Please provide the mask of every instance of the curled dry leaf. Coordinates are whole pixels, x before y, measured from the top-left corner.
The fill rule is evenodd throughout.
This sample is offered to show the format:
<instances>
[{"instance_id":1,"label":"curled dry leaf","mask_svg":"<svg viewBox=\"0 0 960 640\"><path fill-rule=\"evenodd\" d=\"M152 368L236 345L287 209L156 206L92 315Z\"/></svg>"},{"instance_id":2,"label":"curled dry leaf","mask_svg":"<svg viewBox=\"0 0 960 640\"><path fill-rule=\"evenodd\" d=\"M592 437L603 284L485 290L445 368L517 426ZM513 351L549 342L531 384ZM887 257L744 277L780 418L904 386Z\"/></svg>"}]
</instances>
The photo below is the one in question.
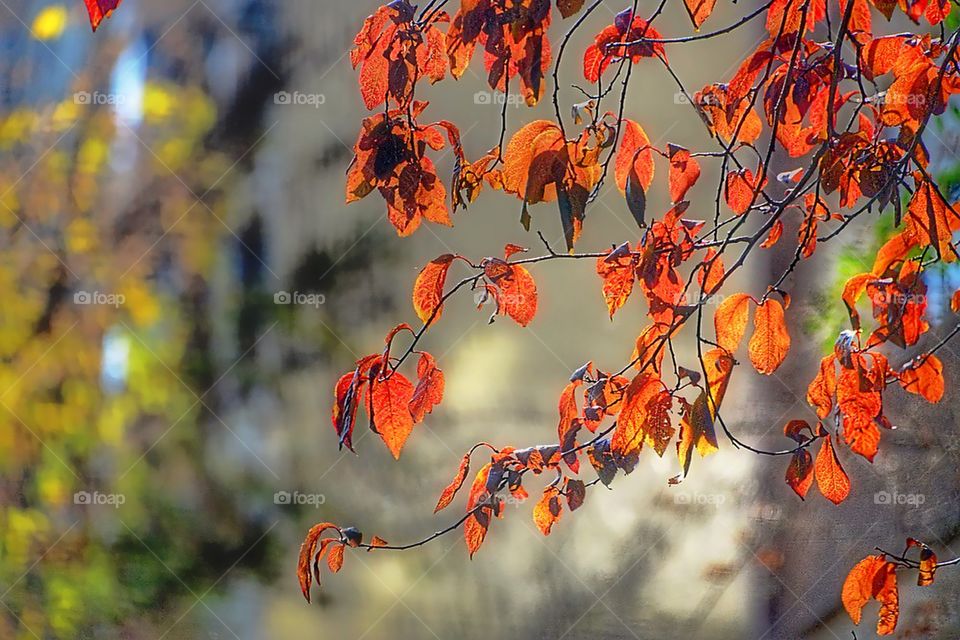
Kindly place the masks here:
<instances>
[{"instance_id":1,"label":"curled dry leaf","mask_svg":"<svg viewBox=\"0 0 960 640\"><path fill-rule=\"evenodd\" d=\"M452 502L464 482L469 471L470 463L470 453L463 455L458 469L457 474L451 482L443 491L433 512L436 513L445 508Z\"/></svg>"},{"instance_id":2,"label":"curled dry leaf","mask_svg":"<svg viewBox=\"0 0 960 640\"><path fill-rule=\"evenodd\" d=\"M437 367L434 357L427 353L422 353L418 365L418 382L409 403L409 409L415 424L424 419L425 415L431 412L435 406L441 402L443 397L445 386L444 373Z\"/></svg>"}]
</instances>

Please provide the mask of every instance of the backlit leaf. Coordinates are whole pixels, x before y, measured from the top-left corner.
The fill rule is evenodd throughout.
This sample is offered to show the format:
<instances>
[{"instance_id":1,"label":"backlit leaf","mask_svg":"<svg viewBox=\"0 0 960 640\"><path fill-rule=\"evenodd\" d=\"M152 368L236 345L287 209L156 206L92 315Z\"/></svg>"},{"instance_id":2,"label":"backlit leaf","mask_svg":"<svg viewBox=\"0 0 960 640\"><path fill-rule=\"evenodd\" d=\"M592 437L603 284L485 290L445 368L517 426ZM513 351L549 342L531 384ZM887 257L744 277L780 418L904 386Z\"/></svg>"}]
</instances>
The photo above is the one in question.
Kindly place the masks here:
<instances>
[{"instance_id":1,"label":"backlit leaf","mask_svg":"<svg viewBox=\"0 0 960 640\"><path fill-rule=\"evenodd\" d=\"M835 504L839 504L846 499L850 492L850 480L840 463L833 446L831 436L827 434L824 438L815 463L815 475L819 489L824 496Z\"/></svg>"},{"instance_id":2,"label":"backlit leaf","mask_svg":"<svg viewBox=\"0 0 960 640\"><path fill-rule=\"evenodd\" d=\"M428 263L419 274L414 285L412 297L415 311L423 323L433 322L439 319L442 312L441 300L443 296L445 282L449 268L454 258L453 254L444 254Z\"/></svg>"},{"instance_id":3,"label":"backlit leaf","mask_svg":"<svg viewBox=\"0 0 960 640\"><path fill-rule=\"evenodd\" d=\"M896 574L896 565L888 561L881 555L874 555L864 559L851 570L844 583L841 598L845 609L855 624L859 625L863 608L871 599L875 599L881 603L877 631L878 635L890 635L894 632L899 614L899 598Z\"/></svg>"},{"instance_id":4,"label":"backlit leaf","mask_svg":"<svg viewBox=\"0 0 960 640\"><path fill-rule=\"evenodd\" d=\"M717 308L714 317L715 332L718 345L731 353L735 353L739 347L745 334L749 318L750 305L752 301L752 297L744 293L737 293L726 297Z\"/></svg>"},{"instance_id":5,"label":"backlit leaf","mask_svg":"<svg viewBox=\"0 0 960 640\"><path fill-rule=\"evenodd\" d=\"M403 375L393 370L387 377L375 380L372 384L372 418L374 427L394 457L398 459L402 449L414 426L414 420L409 408L414 392L414 385Z\"/></svg>"},{"instance_id":6,"label":"backlit leaf","mask_svg":"<svg viewBox=\"0 0 960 640\"><path fill-rule=\"evenodd\" d=\"M466 454L462 457L457 474L451 482L443 491L433 512L436 513L445 508L451 503L462 486L469 471L470 461L470 455Z\"/></svg>"},{"instance_id":7,"label":"backlit leaf","mask_svg":"<svg viewBox=\"0 0 960 640\"><path fill-rule=\"evenodd\" d=\"M786 324L782 305L777 301L768 297L756 310L754 320L754 333L748 345L748 350L751 361L758 372L765 375L772 374L783 362L789 350L791 341Z\"/></svg>"}]
</instances>

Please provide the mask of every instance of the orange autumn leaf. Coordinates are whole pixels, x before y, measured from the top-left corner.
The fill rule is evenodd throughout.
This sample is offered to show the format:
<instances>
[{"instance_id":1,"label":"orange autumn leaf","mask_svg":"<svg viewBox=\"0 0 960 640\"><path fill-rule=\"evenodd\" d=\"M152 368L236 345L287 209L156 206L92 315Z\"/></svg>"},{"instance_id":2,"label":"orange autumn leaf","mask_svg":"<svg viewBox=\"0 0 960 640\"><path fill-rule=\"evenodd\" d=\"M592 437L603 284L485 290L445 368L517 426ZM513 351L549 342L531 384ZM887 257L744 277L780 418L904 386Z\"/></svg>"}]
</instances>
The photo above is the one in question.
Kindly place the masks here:
<instances>
[{"instance_id":1,"label":"orange autumn leaf","mask_svg":"<svg viewBox=\"0 0 960 640\"><path fill-rule=\"evenodd\" d=\"M772 374L783 362L789 350L791 341L786 325L783 306L778 301L768 298L756 310L754 320L754 333L748 345L748 351L751 362L759 373L766 375Z\"/></svg>"},{"instance_id":2,"label":"orange autumn leaf","mask_svg":"<svg viewBox=\"0 0 960 640\"><path fill-rule=\"evenodd\" d=\"M881 555L873 555L866 558L856 565L849 573L843 585L841 599L844 607L854 624L859 625L864 607L872 598L881 603L877 628L878 635L891 635L894 631L899 617L899 595L896 574L896 565L888 561Z\"/></svg>"},{"instance_id":3,"label":"orange autumn leaf","mask_svg":"<svg viewBox=\"0 0 960 640\"><path fill-rule=\"evenodd\" d=\"M552 486L545 489L541 498L534 507L533 514L533 519L541 533L545 536L549 535L553 526L560 518L562 514L562 505L560 501L560 492L556 487Z\"/></svg>"},{"instance_id":4,"label":"orange autumn leaf","mask_svg":"<svg viewBox=\"0 0 960 640\"><path fill-rule=\"evenodd\" d=\"M667 148L670 165L669 174L669 181L670 199L674 204L683 200L687 192L697 181L701 174L700 166L696 159L692 157L688 149L669 143Z\"/></svg>"},{"instance_id":5,"label":"orange autumn leaf","mask_svg":"<svg viewBox=\"0 0 960 640\"><path fill-rule=\"evenodd\" d=\"M712 13L717 0L684 0L685 7L696 30L699 30L703 23Z\"/></svg>"},{"instance_id":6,"label":"orange autumn leaf","mask_svg":"<svg viewBox=\"0 0 960 640\"><path fill-rule=\"evenodd\" d=\"M632 18L632 10L626 9L615 16L614 23L603 29L585 51L583 61L583 73L588 82L596 83L612 62L628 58L634 64L643 58L657 56L666 60L666 54L662 43L640 43L627 46L610 46L622 42L633 42L645 38L656 40L661 39L660 33L639 16Z\"/></svg>"},{"instance_id":7,"label":"orange autumn leaf","mask_svg":"<svg viewBox=\"0 0 960 640\"><path fill-rule=\"evenodd\" d=\"M451 503L462 486L469 471L470 461L470 453L463 455L458 469L457 474L451 482L443 491L433 512L436 513L445 508Z\"/></svg>"},{"instance_id":8,"label":"orange autumn leaf","mask_svg":"<svg viewBox=\"0 0 960 640\"><path fill-rule=\"evenodd\" d=\"M442 311L441 301L448 271L454 258L453 254L444 254L428 263L419 274L414 285L412 297L415 310L421 321L425 323L436 321L440 318Z\"/></svg>"},{"instance_id":9,"label":"orange autumn leaf","mask_svg":"<svg viewBox=\"0 0 960 640\"><path fill-rule=\"evenodd\" d=\"M919 357L906 364L900 371L899 378L901 386L909 392L919 394L931 403L937 403L942 399L945 388L942 363L933 353Z\"/></svg>"},{"instance_id":10,"label":"orange autumn leaf","mask_svg":"<svg viewBox=\"0 0 960 640\"><path fill-rule=\"evenodd\" d=\"M718 345L731 353L736 352L745 334L749 318L750 305L752 297L744 293L737 293L726 297L716 310L714 317L715 334Z\"/></svg>"},{"instance_id":11,"label":"orange autumn leaf","mask_svg":"<svg viewBox=\"0 0 960 640\"><path fill-rule=\"evenodd\" d=\"M614 167L616 183L621 193L626 193L628 180L632 175L645 192L649 190L653 180L655 167L649 139L641 125L629 119L624 119L622 136L617 150Z\"/></svg>"},{"instance_id":12,"label":"orange autumn leaf","mask_svg":"<svg viewBox=\"0 0 960 640\"><path fill-rule=\"evenodd\" d=\"M493 463L486 463L477 474L471 487L468 499L466 510L469 515L463 525L464 536L471 559L483 542L489 527L492 508L485 504L487 500L487 483Z\"/></svg>"},{"instance_id":13,"label":"orange autumn leaf","mask_svg":"<svg viewBox=\"0 0 960 640\"><path fill-rule=\"evenodd\" d=\"M849 496L851 486L849 478L840 463L833 446L831 436L827 434L824 438L815 462L815 475L818 486L822 494L834 504L839 504Z\"/></svg>"},{"instance_id":14,"label":"orange autumn leaf","mask_svg":"<svg viewBox=\"0 0 960 640\"><path fill-rule=\"evenodd\" d=\"M538 302L538 296L535 282L531 274L522 265L510 264L495 258L486 260L484 269L485 275L497 286L496 297L498 312L511 318L521 326L526 326L535 318Z\"/></svg>"},{"instance_id":15,"label":"orange autumn leaf","mask_svg":"<svg viewBox=\"0 0 960 640\"><path fill-rule=\"evenodd\" d=\"M710 131L728 142L736 137L739 142L754 143L761 135L763 126L759 116L746 97L731 96L731 90L725 85L716 83L705 87L694 95L693 101L709 124Z\"/></svg>"},{"instance_id":16,"label":"orange autumn leaf","mask_svg":"<svg viewBox=\"0 0 960 640\"><path fill-rule=\"evenodd\" d=\"M695 448L703 458L719 450L713 419L709 406L707 392L703 391L692 404L684 402L685 408L681 421L680 430L680 436L677 442L678 457L685 477L688 473L692 458L692 453Z\"/></svg>"},{"instance_id":17,"label":"orange autumn leaf","mask_svg":"<svg viewBox=\"0 0 960 640\"><path fill-rule=\"evenodd\" d=\"M809 385L806 396L808 403L815 408L819 418L826 418L832 410L833 402L837 389L837 380L835 363L836 358L833 354L822 358L817 376Z\"/></svg>"},{"instance_id":18,"label":"orange autumn leaf","mask_svg":"<svg viewBox=\"0 0 960 640\"><path fill-rule=\"evenodd\" d=\"M399 459L401 451L415 424L409 408L414 392L414 385L402 374L393 370L387 377L376 379L372 384L371 395L372 417L374 429L384 441L394 458Z\"/></svg>"},{"instance_id":19,"label":"orange autumn leaf","mask_svg":"<svg viewBox=\"0 0 960 640\"><path fill-rule=\"evenodd\" d=\"M298 578L304 598L310 603L311 597L310 591L313 578L311 565L321 557L327 546L323 543L331 540L321 541L321 536L328 530L333 530L337 532L339 539L339 529L333 523L325 522L314 525L308 532L300 548L297 571Z\"/></svg>"},{"instance_id":20,"label":"orange autumn leaf","mask_svg":"<svg viewBox=\"0 0 960 640\"><path fill-rule=\"evenodd\" d=\"M755 177L751 169L744 169L737 171L732 171L726 176L724 194L727 205L736 215L741 215L747 212L766 183L766 179L761 183L760 176Z\"/></svg>"},{"instance_id":21,"label":"orange autumn leaf","mask_svg":"<svg viewBox=\"0 0 960 640\"><path fill-rule=\"evenodd\" d=\"M330 549L327 556L327 561L328 567L333 574L339 572L342 567L344 556L345 544L341 543L336 543L331 545Z\"/></svg>"},{"instance_id":22,"label":"orange autumn leaf","mask_svg":"<svg viewBox=\"0 0 960 640\"><path fill-rule=\"evenodd\" d=\"M712 295L718 291L723 281L725 274L725 266L721 255L715 249L711 247L707 251L701 264L697 272L697 280L705 295Z\"/></svg>"},{"instance_id":23,"label":"orange autumn leaf","mask_svg":"<svg viewBox=\"0 0 960 640\"><path fill-rule=\"evenodd\" d=\"M936 571L938 567L938 560L937 556L927 544L913 538L907 538L907 550L917 547L920 551L920 555L918 581L918 586L929 586L934 583Z\"/></svg>"},{"instance_id":24,"label":"orange autumn leaf","mask_svg":"<svg viewBox=\"0 0 960 640\"><path fill-rule=\"evenodd\" d=\"M371 540L367 549L367 552L370 552L378 548L386 547L389 543L384 539L379 536L374 535Z\"/></svg>"},{"instance_id":25,"label":"orange autumn leaf","mask_svg":"<svg viewBox=\"0 0 960 640\"><path fill-rule=\"evenodd\" d=\"M610 451L616 454L626 456L639 452L645 442L652 446L661 458L674 434L669 413L672 405L672 398L659 377L640 372L627 387L618 418L616 429L611 437Z\"/></svg>"},{"instance_id":26,"label":"orange autumn leaf","mask_svg":"<svg viewBox=\"0 0 960 640\"><path fill-rule=\"evenodd\" d=\"M426 414L430 413L434 407L442 401L445 387L445 380L443 372L437 367L434 357L427 353L422 353L418 365L418 382L409 403L409 409L415 423L422 421Z\"/></svg>"},{"instance_id":27,"label":"orange autumn leaf","mask_svg":"<svg viewBox=\"0 0 960 640\"><path fill-rule=\"evenodd\" d=\"M953 233L960 229L960 213L955 206L946 203L933 183L924 179L918 186L908 206L905 218L906 230L916 242L924 246L931 245L945 262L951 262L957 260L957 251L952 243Z\"/></svg>"},{"instance_id":28,"label":"orange autumn leaf","mask_svg":"<svg viewBox=\"0 0 960 640\"><path fill-rule=\"evenodd\" d=\"M596 268L597 273L603 281L602 292L611 320L618 309L620 309L632 293L636 277L635 271L637 260L636 256L631 253L627 244L625 252L613 252L608 255L597 259Z\"/></svg>"},{"instance_id":29,"label":"orange autumn leaf","mask_svg":"<svg viewBox=\"0 0 960 640\"><path fill-rule=\"evenodd\" d=\"M110 17L112 13L120 4L122 0L84 0L85 5L88 13L90 23L94 33L101 23L103 19Z\"/></svg>"},{"instance_id":30,"label":"orange autumn leaf","mask_svg":"<svg viewBox=\"0 0 960 640\"><path fill-rule=\"evenodd\" d=\"M771 228L767 237L760 245L760 248L768 249L774 246L778 243L782 236L784 228L783 220L777 220Z\"/></svg>"}]
</instances>

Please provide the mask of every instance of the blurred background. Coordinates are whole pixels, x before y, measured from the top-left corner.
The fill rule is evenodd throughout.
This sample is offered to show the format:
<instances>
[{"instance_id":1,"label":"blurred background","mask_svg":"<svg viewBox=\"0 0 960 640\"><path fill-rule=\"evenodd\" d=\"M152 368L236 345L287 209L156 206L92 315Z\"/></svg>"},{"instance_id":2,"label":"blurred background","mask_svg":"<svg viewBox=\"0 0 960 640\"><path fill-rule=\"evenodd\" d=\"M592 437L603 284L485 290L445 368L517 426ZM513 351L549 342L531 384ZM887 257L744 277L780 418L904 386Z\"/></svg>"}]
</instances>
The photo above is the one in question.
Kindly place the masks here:
<instances>
[{"instance_id":1,"label":"blurred background","mask_svg":"<svg viewBox=\"0 0 960 640\"><path fill-rule=\"evenodd\" d=\"M294 574L299 544L311 524L328 520L403 544L455 521L457 513L430 514L463 453L478 440L521 447L555 440L557 398L571 372L589 359L608 371L623 367L644 322L645 304L634 298L610 323L592 264L551 263L533 268L541 294L539 316L526 330L476 311L470 299L454 300L424 343L447 375L447 396L394 461L377 437L358 430L357 455L339 451L329 418L334 382L358 357L378 350L390 326L415 319L408 296L419 267L444 252L494 257L508 241L539 249L535 229L560 243L561 229L553 206L534 207L534 231L522 231L517 200L488 192L449 229L425 224L411 239L397 239L378 196L344 207L343 180L364 111L346 52L375 0L127 0L93 37L81 1L0 0L0 398L0 639L51 638L676 638L851 638L851 625L839 605L845 572L877 545L897 550L908 534L926 540L946 559L960 554L960 458L956 351L942 351L949 393L936 409L895 391L886 413L900 429L886 434L876 464L844 456L856 490L840 508L813 494L802 504L783 482L785 459L759 459L723 443L720 454L695 462L685 483L668 487L677 462L644 454L636 473L589 492L585 506L543 539L531 521L532 504L511 505L472 562L458 533L405 553L347 553L344 570L304 603ZM846 277L865 270L893 225L887 216L872 215L853 225L844 240L824 246L786 282L794 301L789 319L795 345L785 366L767 379L739 367L725 410L727 424L749 443L783 449L782 425L790 418L815 419L802 399L819 361L846 322L838 294ZM504 99L511 131L535 117L552 117L551 104L528 110L519 95L492 95L477 60L462 80L417 89L434 115L459 124L469 159L494 146ZM662 68L646 60L635 71L625 115L643 124L654 144L714 150L699 121ZM905 588L899 638L960 638L960 572L943 570L932 589ZM728 77L764 35L759 21L727 37L670 49L671 64L690 90ZM638 237L638 231L616 189L608 188L592 209L579 247L593 252ZM614 1L596 11L572 41L561 69L563 103L579 102L580 56L588 41L624 7ZM960 182L957 115L950 111L928 128L936 169L949 189ZM787 265L794 250L783 244L758 258L730 287L760 295ZM929 272L933 344L957 322L945 303L960 281L953 271ZM706 163L688 217L711 217L717 169ZM656 23L665 36L691 33L687 14L676 1ZM730 25L746 8L720 1L708 28ZM648 206L658 217L667 207L666 189L653 188ZM691 344L681 344L677 357L696 363ZM453 169L449 154L438 163L442 177ZM856 632L873 638L872 622ZM553 38L568 27L556 19Z\"/></svg>"}]
</instances>

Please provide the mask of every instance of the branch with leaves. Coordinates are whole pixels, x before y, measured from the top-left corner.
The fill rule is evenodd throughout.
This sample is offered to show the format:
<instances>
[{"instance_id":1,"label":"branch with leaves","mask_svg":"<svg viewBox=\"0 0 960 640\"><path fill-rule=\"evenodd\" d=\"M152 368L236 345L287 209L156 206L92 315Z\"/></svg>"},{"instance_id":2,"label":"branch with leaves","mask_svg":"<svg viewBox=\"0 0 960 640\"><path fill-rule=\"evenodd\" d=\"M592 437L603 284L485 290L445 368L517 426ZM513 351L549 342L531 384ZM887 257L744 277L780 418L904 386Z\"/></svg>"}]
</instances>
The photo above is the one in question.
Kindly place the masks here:
<instances>
[{"instance_id":1,"label":"branch with leaves","mask_svg":"<svg viewBox=\"0 0 960 640\"><path fill-rule=\"evenodd\" d=\"M471 556L481 547L494 517L503 517L505 499L526 499L529 475L552 474L533 510L534 521L546 536L566 510L580 508L589 488L635 469L644 446L660 457L674 444L679 468L669 483L678 484L690 471L695 451L702 458L720 450L717 425L732 446L760 455L790 457L784 481L803 499L815 483L824 497L839 506L852 490L841 459L854 454L873 462L889 422L882 409L891 385L939 403L946 385L937 351L960 331L960 325L930 350L917 351L928 329L925 270L960 259L952 234L960 229L960 213L929 172L923 132L960 86L959 32L948 36L942 25L952 6L947 0L901 0L898 7L919 26L916 32L875 36L874 19L891 17L898 3L876 0L770 0L722 29L666 38L655 25L669 4L661 0L649 16L640 16L636 0L598 32L582 54L583 102L570 105L565 123L558 64L601 1L551 0L463 0L453 16L444 11L449 2L432 0L420 11L406 0L394 0L366 19L350 53L370 116L363 120L347 177L347 203L378 193L399 236L409 236L424 224L453 225L452 214L476 201L485 188L520 200L520 224L529 232L537 205L555 203L566 251L557 251L539 234L547 253L531 258L520 244L507 244L502 255L475 259L449 252L430 261L415 280L412 299L421 327L400 324L388 333L383 350L360 359L336 384L332 422L341 447L352 449L359 409L396 458L416 426L443 401L445 377L434 357L420 348L422 340L456 296L469 291L476 302L525 327L536 319L539 304L534 271L558 260L592 260L611 320L638 290L650 318L625 365L612 371L588 362L573 373L559 396L556 442L520 448L479 443L463 456L454 478L438 500L436 512L448 507L469 478L478 451L489 454L469 485L464 516L417 542L395 545L325 522L312 528L301 550L298 574L306 598L323 559L336 573L348 547L377 551L412 549L462 529ZM744 442L723 420L720 409L746 339L746 356L757 375L777 372L791 350L789 276L858 218L892 209L898 230L878 251L872 269L847 280L841 297L850 318L806 393L819 422L790 419L783 428L788 445L774 450ZM506 93L516 81L528 106L540 102L552 77L553 118L523 123L509 138L506 107L496 147L470 161L455 122L425 120L430 105L416 98L418 84L460 78L481 47L490 89ZM657 147L639 123L626 117L633 66L658 64L668 73L717 148L692 151L675 143ZM668 61L670 48L731 34L763 16L768 37L743 59L732 78L690 92ZM842 598L855 621L867 598L882 600L881 632L892 632L898 613L888 580L896 568L915 568L931 579L938 563L924 544L918 561L884 553L860 564ZM619 238L603 251L576 251L588 212L610 174L638 228L639 239ZM788 243L793 257L779 278L757 293L727 291L730 278L760 252ZM707 219L687 218L692 194L703 173L701 163L717 163L721 175ZM651 215L646 204L659 164L665 164L671 208L661 216ZM697 31L709 20L716 2L687 0L683 5ZM696 363L682 362L673 343L685 329L696 336ZM450 146L455 164L448 183L441 181L431 155ZM553 61L548 33L555 15L570 22ZM418 356L415 381L400 371L414 354ZM469 274L448 284L453 265L461 265ZM859 311L868 303L872 313L866 327ZM393 348L397 339L410 334L406 348ZM772 165L796 167L772 175ZM952 307L960 313L960 292Z\"/></svg>"}]
</instances>

